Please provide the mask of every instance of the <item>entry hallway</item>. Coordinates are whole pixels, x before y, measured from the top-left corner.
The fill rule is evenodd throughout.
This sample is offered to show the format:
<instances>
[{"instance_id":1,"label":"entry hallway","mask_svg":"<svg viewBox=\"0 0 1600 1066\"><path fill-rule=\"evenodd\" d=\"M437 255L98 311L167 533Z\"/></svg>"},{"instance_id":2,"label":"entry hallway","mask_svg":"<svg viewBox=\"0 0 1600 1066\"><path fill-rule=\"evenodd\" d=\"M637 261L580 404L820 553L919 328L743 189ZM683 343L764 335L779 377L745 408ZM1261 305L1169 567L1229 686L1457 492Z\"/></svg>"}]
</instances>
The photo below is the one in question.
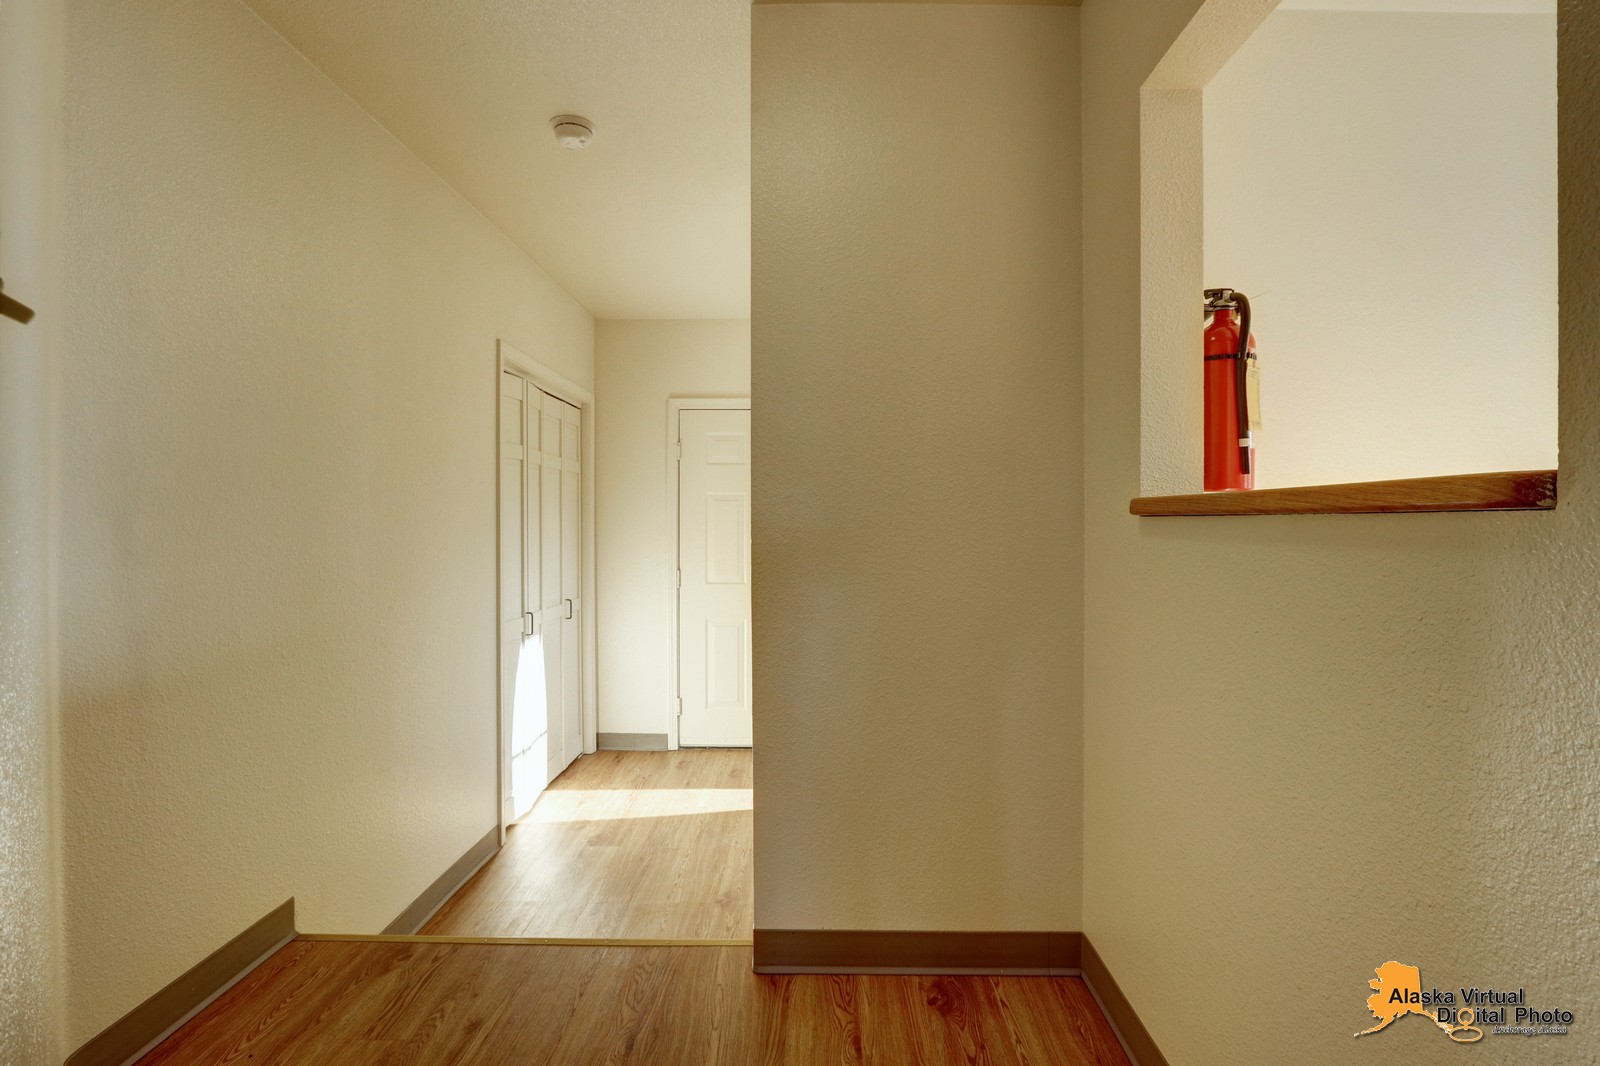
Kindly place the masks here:
<instances>
[{"instance_id":1,"label":"entry hallway","mask_svg":"<svg viewBox=\"0 0 1600 1066\"><path fill-rule=\"evenodd\" d=\"M680 750L673 752L601 752L580 758L541 795L528 815L508 829L506 846L423 927L426 935L456 936L748 940L753 926L751 753L748 749Z\"/></svg>"},{"instance_id":2,"label":"entry hallway","mask_svg":"<svg viewBox=\"0 0 1600 1066\"><path fill-rule=\"evenodd\" d=\"M652 1066L860 1063L902 1066L976 1062L1060 1066L1128 1066L1128 1060L1081 979L1044 977L754 976L749 947L598 947L311 941L291 943L143 1060L143 1064L273 1064L362 1066L369 1063L536 1064L642 1063Z\"/></svg>"}]
</instances>

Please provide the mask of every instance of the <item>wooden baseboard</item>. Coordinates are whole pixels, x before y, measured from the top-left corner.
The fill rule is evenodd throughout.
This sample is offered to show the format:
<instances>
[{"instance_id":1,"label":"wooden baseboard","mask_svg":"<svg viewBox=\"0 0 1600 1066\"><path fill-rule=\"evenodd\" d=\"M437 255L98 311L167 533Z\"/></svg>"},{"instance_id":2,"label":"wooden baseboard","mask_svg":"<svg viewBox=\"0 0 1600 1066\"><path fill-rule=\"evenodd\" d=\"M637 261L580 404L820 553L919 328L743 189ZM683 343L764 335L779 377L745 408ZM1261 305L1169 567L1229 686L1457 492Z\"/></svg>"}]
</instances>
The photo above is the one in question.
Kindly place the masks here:
<instances>
[{"instance_id":1,"label":"wooden baseboard","mask_svg":"<svg viewBox=\"0 0 1600 1066\"><path fill-rule=\"evenodd\" d=\"M756 929L754 933L754 968L757 973L984 974L1082 976L1136 1066L1169 1066L1165 1058L1091 943L1081 932L1024 932L880 931Z\"/></svg>"},{"instance_id":2,"label":"wooden baseboard","mask_svg":"<svg viewBox=\"0 0 1600 1066\"><path fill-rule=\"evenodd\" d=\"M1101 1006L1102 1012L1113 1025L1136 1066L1169 1066L1167 1061L1090 941L1085 936L1081 942L1081 969L1085 981Z\"/></svg>"},{"instance_id":3,"label":"wooden baseboard","mask_svg":"<svg viewBox=\"0 0 1600 1066\"><path fill-rule=\"evenodd\" d=\"M751 947L751 939L606 938L520 937L486 936L396 935L316 934L301 933L297 939L310 942L377 943L443 944L482 946L545 947L711 947L715 948Z\"/></svg>"},{"instance_id":4,"label":"wooden baseboard","mask_svg":"<svg viewBox=\"0 0 1600 1066\"><path fill-rule=\"evenodd\" d=\"M756 929L753 936L755 969L759 973L1003 974L1078 975L1080 932L865 931Z\"/></svg>"},{"instance_id":5,"label":"wooden baseboard","mask_svg":"<svg viewBox=\"0 0 1600 1066\"><path fill-rule=\"evenodd\" d=\"M413 935L484 865L500 850L500 828L495 826L461 856L393 920L382 932L386 935Z\"/></svg>"},{"instance_id":6,"label":"wooden baseboard","mask_svg":"<svg viewBox=\"0 0 1600 1066\"><path fill-rule=\"evenodd\" d=\"M668 738L666 733L625 733L612 732L596 734L597 750L612 751L668 751Z\"/></svg>"},{"instance_id":7,"label":"wooden baseboard","mask_svg":"<svg viewBox=\"0 0 1600 1066\"><path fill-rule=\"evenodd\" d=\"M122 1066L140 1058L295 937L294 901L292 897L83 1045L66 1060L66 1066Z\"/></svg>"}]
</instances>

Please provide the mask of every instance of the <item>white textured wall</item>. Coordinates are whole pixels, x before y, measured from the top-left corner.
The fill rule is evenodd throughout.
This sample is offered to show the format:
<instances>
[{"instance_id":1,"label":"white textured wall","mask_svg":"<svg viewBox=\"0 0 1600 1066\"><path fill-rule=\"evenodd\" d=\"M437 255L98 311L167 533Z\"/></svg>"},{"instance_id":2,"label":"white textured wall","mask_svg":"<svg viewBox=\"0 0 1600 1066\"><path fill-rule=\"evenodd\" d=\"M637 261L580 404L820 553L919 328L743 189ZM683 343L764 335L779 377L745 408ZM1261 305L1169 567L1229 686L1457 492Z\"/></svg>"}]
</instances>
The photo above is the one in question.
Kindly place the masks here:
<instances>
[{"instance_id":1,"label":"white textured wall","mask_svg":"<svg viewBox=\"0 0 1600 1066\"><path fill-rule=\"evenodd\" d=\"M766 928L1073 929L1079 922L1080 401L1077 11L1052 6L801 4L754 7L753 387L756 926Z\"/></svg>"},{"instance_id":2,"label":"white textured wall","mask_svg":"<svg viewBox=\"0 0 1600 1066\"><path fill-rule=\"evenodd\" d=\"M1264 487L1497 470L1550 468L1556 463L1556 108L1554 15L1396 13L1375 11L1275 11L1205 89L1205 285L1234 287L1252 295L1262 353L1264 410L1258 484Z\"/></svg>"},{"instance_id":3,"label":"white textured wall","mask_svg":"<svg viewBox=\"0 0 1600 1066\"><path fill-rule=\"evenodd\" d=\"M1554 513L1296 518L1132 519L1125 510L1139 483L1139 180L1138 88L1196 8L1196 0L1086 0L1083 15L1085 338L1086 473L1084 927L1171 1062L1257 1065L1457 1062L1463 1054L1423 1022L1407 1020L1354 1046L1372 968L1391 957L1420 964L1425 982L1526 986L1530 999L1587 1013L1600 996L1600 885L1592 866L1600 842L1600 756L1593 742L1600 671L1597 461L1600 390L1600 188L1593 181L1600 127L1600 7L1571 1L1562 5L1561 504ZM1490 1037L1494 1062L1594 1062L1600 1029L1586 1023L1562 1040Z\"/></svg>"},{"instance_id":4,"label":"white textured wall","mask_svg":"<svg viewBox=\"0 0 1600 1066\"><path fill-rule=\"evenodd\" d=\"M68 293L72 316L63 385L61 567L69 1037L74 1047L292 894L303 930L377 932L495 822L495 479L496 339L502 337L586 387L592 383L592 317L380 127L239 3L72 0L69 26Z\"/></svg>"},{"instance_id":5,"label":"white textured wall","mask_svg":"<svg viewBox=\"0 0 1600 1066\"><path fill-rule=\"evenodd\" d=\"M63 315L58 295L59 282L62 7L58 0L8 0L0 6L0 273L10 294L34 308L39 316L27 327L0 317L0 1061L10 1066L39 1066L60 1061L53 836L51 591L48 578L52 383Z\"/></svg>"},{"instance_id":6,"label":"white textured wall","mask_svg":"<svg viewBox=\"0 0 1600 1066\"><path fill-rule=\"evenodd\" d=\"M748 396L750 391L750 323L746 321L641 320L597 322L595 352L597 464L598 732L669 734L675 709L670 702L672 593L669 579L673 566L670 539L672 516L667 489L667 402L670 397Z\"/></svg>"}]
</instances>

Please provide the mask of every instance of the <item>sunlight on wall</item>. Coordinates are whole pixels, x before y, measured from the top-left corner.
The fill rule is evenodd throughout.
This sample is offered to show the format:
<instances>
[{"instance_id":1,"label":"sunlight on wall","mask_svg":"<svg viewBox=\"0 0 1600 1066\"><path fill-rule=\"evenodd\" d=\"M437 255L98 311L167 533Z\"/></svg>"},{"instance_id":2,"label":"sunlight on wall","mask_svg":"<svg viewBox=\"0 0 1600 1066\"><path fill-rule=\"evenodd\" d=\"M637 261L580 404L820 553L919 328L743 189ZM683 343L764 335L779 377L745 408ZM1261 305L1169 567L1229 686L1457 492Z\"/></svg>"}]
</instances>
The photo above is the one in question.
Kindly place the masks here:
<instances>
[{"instance_id":1,"label":"sunlight on wall","mask_svg":"<svg viewBox=\"0 0 1600 1066\"><path fill-rule=\"evenodd\" d=\"M1280 10L1271 15L1204 91L1205 285L1234 287L1252 296L1261 355L1263 409L1258 487L1551 467L1556 464L1556 108L1554 15Z\"/></svg>"}]
</instances>

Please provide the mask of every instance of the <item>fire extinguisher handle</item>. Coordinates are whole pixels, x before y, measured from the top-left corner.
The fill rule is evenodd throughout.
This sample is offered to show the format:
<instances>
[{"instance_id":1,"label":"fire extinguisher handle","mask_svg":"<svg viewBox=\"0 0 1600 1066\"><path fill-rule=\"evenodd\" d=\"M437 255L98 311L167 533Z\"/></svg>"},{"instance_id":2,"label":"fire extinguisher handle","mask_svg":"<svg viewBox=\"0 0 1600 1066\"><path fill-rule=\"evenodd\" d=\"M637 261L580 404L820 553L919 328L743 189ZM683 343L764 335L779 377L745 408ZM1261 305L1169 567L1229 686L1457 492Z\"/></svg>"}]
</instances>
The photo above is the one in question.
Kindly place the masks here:
<instances>
[{"instance_id":1,"label":"fire extinguisher handle","mask_svg":"<svg viewBox=\"0 0 1600 1066\"><path fill-rule=\"evenodd\" d=\"M1235 291L1232 295L1238 306L1240 321L1238 358L1235 362L1235 383L1239 446L1240 450L1240 473L1251 474L1250 435L1248 404L1247 368L1251 329L1251 310L1248 298L1241 292Z\"/></svg>"}]
</instances>

